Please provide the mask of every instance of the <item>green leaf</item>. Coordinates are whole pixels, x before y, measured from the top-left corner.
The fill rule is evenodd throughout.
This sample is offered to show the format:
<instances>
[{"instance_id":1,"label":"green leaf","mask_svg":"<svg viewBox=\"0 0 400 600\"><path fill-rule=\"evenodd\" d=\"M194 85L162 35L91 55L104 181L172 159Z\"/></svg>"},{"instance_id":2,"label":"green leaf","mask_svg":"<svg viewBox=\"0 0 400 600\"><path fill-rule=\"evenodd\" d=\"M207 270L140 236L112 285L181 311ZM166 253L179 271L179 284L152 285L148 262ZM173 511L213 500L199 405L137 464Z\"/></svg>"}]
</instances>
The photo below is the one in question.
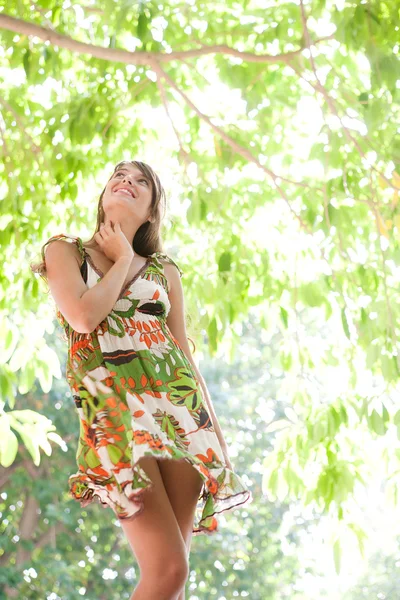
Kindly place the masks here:
<instances>
[{"instance_id":1,"label":"green leaf","mask_svg":"<svg viewBox=\"0 0 400 600\"><path fill-rule=\"evenodd\" d=\"M43 363L39 364L37 362L36 367L36 374L39 380L40 385L44 393L48 393L50 391L52 384L52 375L49 367Z\"/></svg>"},{"instance_id":2,"label":"green leaf","mask_svg":"<svg viewBox=\"0 0 400 600\"><path fill-rule=\"evenodd\" d=\"M340 406L340 412L341 422L345 424L346 426L348 423L348 415L346 410L342 403Z\"/></svg>"},{"instance_id":3,"label":"green leaf","mask_svg":"<svg viewBox=\"0 0 400 600\"><path fill-rule=\"evenodd\" d=\"M349 327L347 319L347 317L345 309L342 308L341 311L341 317L343 329L347 338L350 340L350 334Z\"/></svg>"},{"instance_id":4,"label":"green leaf","mask_svg":"<svg viewBox=\"0 0 400 600\"><path fill-rule=\"evenodd\" d=\"M231 269L231 261L232 257L230 252L228 251L224 251L220 256L218 262L218 268L220 272L224 272L232 270Z\"/></svg>"},{"instance_id":5,"label":"green leaf","mask_svg":"<svg viewBox=\"0 0 400 600\"><path fill-rule=\"evenodd\" d=\"M270 493L275 495L277 490L279 473L278 470L273 470L268 481L268 490Z\"/></svg>"},{"instance_id":6,"label":"green leaf","mask_svg":"<svg viewBox=\"0 0 400 600\"><path fill-rule=\"evenodd\" d=\"M26 75L27 80L29 81L30 79L31 58L32 54L29 48L27 48L23 56L23 64Z\"/></svg>"},{"instance_id":7,"label":"green leaf","mask_svg":"<svg viewBox=\"0 0 400 600\"><path fill-rule=\"evenodd\" d=\"M17 452L18 446L18 442L15 434L11 431L9 415L10 414L4 413L0 415L0 464L5 468L9 467L14 461Z\"/></svg>"},{"instance_id":8,"label":"green leaf","mask_svg":"<svg viewBox=\"0 0 400 600\"><path fill-rule=\"evenodd\" d=\"M397 360L395 356L389 356L381 354L380 359L381 361L382 373L384 377L388 382L398 380Z\"/></svg>"},{"instance_id":9,"label":"green leaf","mask_svg":"<svg viewBox=\"0 0 400 600\"><path fill-rule=\"evenodd\" d=\"M60 24L60 18L62 10L62 6L60 5L56 6L52 9L52 14L51 19L55 27L58 27Z\"/></svg>"},{"instance_id":10,"label":"green leaf","mask_svg":"<svg viewBox=\"0 0 400 600\"><path fill-rule=\"evenodd\" d=\"M325 298L321 291L320 287L315 283L308 283L300 286L298 290L299 298L307 305L311 307L315 307L319 306L324 302Z\"/></svg>"},{"instance_id":11,"label":"green leaf","mask_svg":"<svg viewBox=\"0 0 400 600\"><path fill-rule=\"evenodd\" d=\"M382 420L385 424L390 420L390 416L388 411L386 408L385 404L382 403Z\"/></svg>"},{"instance_id":12,"label":"green leaf","mask_svg":"<svg viewBox=\"0 0 400 600\"><path fill-rule=\"evenodd\" d=\"M286 329L288 326L288 313L286 309L284 307L280 306L280 315Z\"/></svg>"},{"instance_id":13,"label":"green leaf","mask_svg":"<svg viewBox=\"0 0 400 600\"><path fill-rule=\"evenodd\" d=\"M395 414L393 419L394 423L396 426L400 426L400 410L398 410Z\"/></svg>"},{"instance_id":14,"label":"green leaf","mask_svg":"<svg viewBox=\"0 0 400 600\"><path fill-rule=\"evenodd\" d=\"M0 464L5 468L10 467L13 463L16 457L18 450L18 441L17 436L12 432L14 431L9 430L6 435L6 436L1 439L0 444Z\"/></svg>"},{"instance_id":15,"label":"green leaf","mask_svg":"<svg viewBox=\"0 0 400 600\"><path fill-rule=\"evenodd\" d=\"M148 30L149 20L144 11L142 11L139 16L138 20L137 31L137 36L143 43L147 40L148 36Z\"/></svg>"},{"instance_id":16,"label":"green leaf","mask_svg":"<svg viewBox=\"0 0 400 600\"><path fill-rule=\"evenodd\" d=\"M333 553L335 568L335 570L338 576L340 574L341 564L341 547L340 540L338 539L334 542L333 549Z\"/></svg>"},{"instance_id":17,"label":"green leaf","mask_svg":"<svg viewBox=\"0 0 400 600\"><path fill-rule=\"evenodd\" d=\"M23 442L33 460L33 462L37 467L40 463L40 455L39 446L35 437L33 437L29 427L20 428L19 432L21 436Z\"/></svg>"},{"instance_id":18,"label":"green leaf","mask_svg":"<svg viewBox=\"0 0 400 600\"><path fill-rule=\"evenodd\" d=\"M386 432L386 428L385 426L382 418L374 408L368 420L371 427L374 432L379 435L384 435Z\"/></svg>"},{"instance_id":19,"label":"green leaf","mask_svg":"<svg viewBox=\"0 0 400 600\"><path fill-rule=\"evenodd\" d=\"M207 330L209 338L209 341L211 348L216 349L217 347L217 339L218 335L217 322L215 316L210 320Z\"/></svg>"},{"instance_id":20,"label":"green leaf","mask_svg":"<svg viewBox=\"0 0 400 600\"><path fill-rule=\"evenodd\" d=\"M289 371L291 367L292 363L292 354L283 352L280 352L279 357L282 367L285 371Z\"/></svg>"},{"instance_id":21,"label":"green leaf","mask_svg":"<svg viewBox=\"0 0 400 600\"><path fill-rule=\"evenodd\" d=\"M326 428L325 424L320 421L317 421L314 425L311 438L314 443L319 443L321 440L325 438L326 434Z\"/></svg>"}]
</instances>

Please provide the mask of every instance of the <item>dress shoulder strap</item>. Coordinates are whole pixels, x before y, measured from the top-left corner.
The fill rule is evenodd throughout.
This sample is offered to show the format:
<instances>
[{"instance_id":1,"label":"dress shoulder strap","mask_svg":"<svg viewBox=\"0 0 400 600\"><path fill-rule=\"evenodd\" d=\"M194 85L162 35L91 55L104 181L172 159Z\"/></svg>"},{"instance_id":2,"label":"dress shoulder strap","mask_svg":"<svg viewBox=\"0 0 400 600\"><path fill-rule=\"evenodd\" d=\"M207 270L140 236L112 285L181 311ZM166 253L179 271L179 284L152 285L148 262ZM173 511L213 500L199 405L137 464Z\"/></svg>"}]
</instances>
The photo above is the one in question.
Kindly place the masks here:
<instances>
[{"instance_id":1,"label":"dress shoulder strap","mask_svg":"<svg viewBox=\"0 0 400 600\"><path fill-rule=\"evenodd\" d=\"M175 266L178 270L180 276L181 278L184 273L182 270L178 265L170 256L165 253L161 251L157 251L148 256L150 257L148 258L152 258L157 265L162 271L163 267L163 266L159 259L163 259L170 263L175 265Z\"/></svg>"},{"instance_id":2,"label":"dress shoulder strap","mask_svg":"<svg viewBox=\"0 0 400 600\"><path fill-rule=\"evenodd\" d=\"M83 245L82 239L78 237L65 234L60 234L53 236L44 243L41 253L43 262L45 262L45 250L48 245L52 242L59 240L64 240L70 243L74 243L77 245L82 261L82 265L86 257L85 252Z\"/></svg>"}]
</instances>

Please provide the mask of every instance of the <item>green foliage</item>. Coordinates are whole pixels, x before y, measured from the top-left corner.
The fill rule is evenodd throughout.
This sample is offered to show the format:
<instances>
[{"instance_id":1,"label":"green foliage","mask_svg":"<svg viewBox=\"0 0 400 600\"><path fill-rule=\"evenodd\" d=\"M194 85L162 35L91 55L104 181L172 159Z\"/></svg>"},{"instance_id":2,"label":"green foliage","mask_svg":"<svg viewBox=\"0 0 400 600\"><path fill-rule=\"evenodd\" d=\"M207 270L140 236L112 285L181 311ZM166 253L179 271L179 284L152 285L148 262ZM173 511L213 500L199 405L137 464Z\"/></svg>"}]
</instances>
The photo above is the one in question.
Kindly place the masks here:
<instances>
[{"instance_id":1,"label":"green foliage","mask_svg":"<svg viewBox=\"0 0 400 600\"><path fill-rule=\"evenodd\" d=\"M380 597L389 599L399 597L400 593L400 579L398 575L399 566L398 561L399 560L398 549L400 545L398 538L395 542L398 550L392 553L389 549L384 551L377 549L370 557L356 585L352 586L350 590L343 596L343 600L363 600L367 597L376 598Z\"/></svg>"},{"instance_id":2,"label":"green foliage","mask_svg":"<svg viewBox=\"0 0 400 600\"><path fill-rule=\"evenodd\" d=\"M163 234L169 245L179 245L192 328L214 357L223 348L232 362L242 342L242 327L252 309L259 319L253 330L263 332L261 346L279 338L262 371L275 369L281 379L281 395L288 394L296 421L279 414L270 427L275 427L276 441L264 463L263 491L280 501L294 497L352 528L362 550L362 530L355 527L348 504L370 475L362 441L383 441L383 466L399 461L399 449L388 442L393 431L400 442L400 420L397 404L400 371L398 278L400 258L400 143L398 133L400 63L398 59L398 1L341 3L318 1L304 6L308 19L305 31L299 4L278 2L200 3L104 2L98 7L73 4L62 9L55 0L0 2L0 70L3 83L0 96L0 140L2 156L0 171L0 430L0 461L4 468L13 468L23 447L36 467L49 456L52 441L61 446L60 429L23 402L38 381L44 398L61 375L59 359L44 341L44 331L52 332L44 287L28 270L46 239L55 233L90 234L94 226L94 206L112 167L123 158L153 157L147 161L175 178L170 190L178 193L180 217L166 222ZM332 555L338 571L341 564L341 540L332 537ZM61 34L57 39L35 29L21 31L17 21ZM307 33L314 44L310 61ZM5 14L15 19L12 26L4 21ZM59 577L69 578L61 564ZM397 502L397 482L393 483L393 495ZM331 27L320 31L322 21Z\"/></svg>"},{"instance_id":3,"label":"green foliage","mask_svg":"<svg viewBox=\"0 0 400 600\"><path fill-rule=\"evenodd\" d=\"M28 600L45 597L50 590L65 600L74 600L85 588L85 599L96 600L111 597L116 600L129 597L139 578L139 571L128 543L110 508L104 508L96 503L82 509L79 503L67 496L67 478L76 469L75 456L79 433L79 418L65 380L56 381L49 393L43 395L38 380L34 380L34 391L16 400L40 411L55 425L66 443L59 447L52 443L53 454L42 458L40 465L34 468L22 444L13 470L8 470L7 482L0 487L1 535L3 542L1 555L0 593L12 587L16 589L19 597ZM193 537L190 561L191 573L186 592L187 597L209 598L213 596L235 597L237 593L259 600L264 600L265 596L278 600L282 586L287 586L295 600L302 600L295 588L299 563L295 553L287 555L283 550L280 538L280 528L289 507L276 505L260 495L262 475L252 469L253 461L261 461L266 447L270 446L268 435L264 433L263 420L257 413L261 388L259 382L252 377L253 370L262 368L262 359L249 356L245 351L239 353L232 366L209 356L202 366L222 427L228 431L237 452L232 452L232 460L238 472L247 477L255 499L248 509L221 513L219 520L220 532L213 537L199 536ZM25 528L24 539L13 540L32 506L38 509L35 517ZM300 545L300 526L293 522L289 534L292 545ZM256 319L252 319L249 327L243 332L244 340L251 344ZM65 349L54 335L47 341L55 347L65 360ZM245 395L247 400L245 410L240 401ZM223 392L224 382L230 391ZM261 432L254 436L254 428Z\"/></svg>"}]
</instances>

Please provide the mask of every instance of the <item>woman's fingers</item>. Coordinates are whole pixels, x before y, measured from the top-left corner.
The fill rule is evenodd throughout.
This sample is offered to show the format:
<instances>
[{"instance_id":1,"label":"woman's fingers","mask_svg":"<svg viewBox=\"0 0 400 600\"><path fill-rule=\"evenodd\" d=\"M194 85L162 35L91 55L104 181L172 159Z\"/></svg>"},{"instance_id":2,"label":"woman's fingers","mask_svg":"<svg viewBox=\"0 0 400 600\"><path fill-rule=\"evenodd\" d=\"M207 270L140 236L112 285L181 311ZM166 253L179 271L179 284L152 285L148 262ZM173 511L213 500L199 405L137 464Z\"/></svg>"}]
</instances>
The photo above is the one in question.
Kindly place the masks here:
<instances>
[{"instance_id":1,"label":"woman's fingers","mask_svg":"<svg viewBox=\"0 0 400 600\"><path fill-rule=\"evenodd\" d=\"M110 235L111 231L112 231L111 226L109 221L105 223L102 228L101 231L104 236L106 236Z\"/></svg>"},{"instance_id":2,"label":"woman's fingers","mask_svg":"<svg viewBox=\"0 0 400 600\"><path fill-rule=\"evenodd\" d=\"M112 221L110 219L106 219L106 221L102 228L101 229L102 233L105 233L106 236L108 236L114 233L115 233L115 229L114 229Z\"/></svg>"},{"instance_id":3,"label":"woman's fingers","mask_svg":"<svg viewBox=\"0 0 400 600\"><path fill-rule=\"evenodd\" d=\"M103 239L100 233L101 232L97 232L94 237L95 241L100 247L103 242Z\"/></svg>"},{"instance_id":4,"label":"woman's fingers","mask_svg":"<svg viewBox=\"0 0 400 600\"><path fill-rule=\"evenodd\" d=\"M108 238L111 234L115 233L115 230L114 230L112 221L107 217L106 216L105 222L100 223L100 227L98 232L94 236L97 242L101 244L101 242L104 242L106 238ZM115 228L119 227L119 223L117 221L115 224ZM96 238L97 235L97 240Z\"/></svg>"}]
</instances>

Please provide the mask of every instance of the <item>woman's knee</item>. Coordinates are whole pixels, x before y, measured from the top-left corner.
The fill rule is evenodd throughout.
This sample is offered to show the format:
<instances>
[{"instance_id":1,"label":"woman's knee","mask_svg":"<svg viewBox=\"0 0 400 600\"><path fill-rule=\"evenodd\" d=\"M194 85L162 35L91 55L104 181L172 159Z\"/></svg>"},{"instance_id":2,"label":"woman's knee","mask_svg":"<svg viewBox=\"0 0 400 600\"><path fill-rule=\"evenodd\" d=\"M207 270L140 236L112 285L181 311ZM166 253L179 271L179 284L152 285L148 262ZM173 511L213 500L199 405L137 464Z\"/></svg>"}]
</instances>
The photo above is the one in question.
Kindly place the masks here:
<instances>
[{"instance_id":1,"label":"woman's knee","mask_svg":"<svg viewBox=\"0 0 400 600\"><path fill-rule=\"evenodd\" d=\"M165 581L170 581L174 588L174 591L181 589L184 585L188 577L189 573L189 566L187 557L182 557L178 559L170 559L165 562L167 563L163 565L164 574Z\"/></svg>"},{"instance_id":2,"label":"woman's knee","mask_svg":"<svg viewBox=\"0 0 400 600\"><path fill-rule=\"evenodd\" d=\"M189 573L189 567L188 558L180 556L178 557L170 556L164 558L158 566L153 565L151 569L141 570L141 579L154 588L154 593L161 592L172 597L180 591L184 586L187 580Z\"/></svg>"}]
</instances>

